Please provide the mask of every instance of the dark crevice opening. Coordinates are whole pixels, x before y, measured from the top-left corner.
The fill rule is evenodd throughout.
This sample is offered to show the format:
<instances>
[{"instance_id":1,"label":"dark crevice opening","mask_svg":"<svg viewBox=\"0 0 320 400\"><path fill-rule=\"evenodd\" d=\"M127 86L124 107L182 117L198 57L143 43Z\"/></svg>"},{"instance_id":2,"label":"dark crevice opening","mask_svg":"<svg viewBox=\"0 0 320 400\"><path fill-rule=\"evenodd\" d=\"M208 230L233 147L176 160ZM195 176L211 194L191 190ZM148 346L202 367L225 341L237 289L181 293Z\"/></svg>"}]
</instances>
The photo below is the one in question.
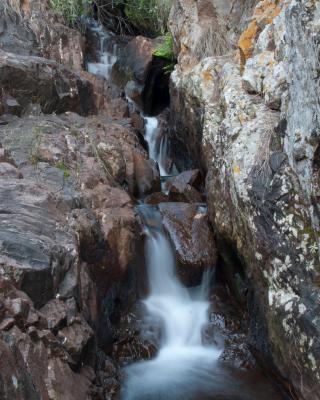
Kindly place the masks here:
<instances>
[{"instance_id":1,"label":"dark crevice opening","mask_svg":"<svg viewBox=\"0 0 320 400\"><path fill-rule=\"evenodd\" d=\"M170 74L165 71L165 67L168 65L167 61L159 57L153 57L153 60L147 76L144 89L142 93L142 100L143 104L144 112L149 115L154 116L159 114L170 105L170 95L169 90Z\"/></svg>"}]
</instances>

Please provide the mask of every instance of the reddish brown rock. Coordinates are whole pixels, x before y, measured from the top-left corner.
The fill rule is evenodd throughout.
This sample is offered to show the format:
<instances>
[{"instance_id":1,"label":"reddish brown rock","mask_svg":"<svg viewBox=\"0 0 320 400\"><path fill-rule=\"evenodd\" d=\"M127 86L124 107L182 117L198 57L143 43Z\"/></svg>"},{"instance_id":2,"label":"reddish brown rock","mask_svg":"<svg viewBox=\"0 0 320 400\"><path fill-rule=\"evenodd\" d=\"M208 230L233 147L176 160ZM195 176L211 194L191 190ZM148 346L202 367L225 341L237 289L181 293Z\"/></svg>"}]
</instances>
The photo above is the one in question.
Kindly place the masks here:
<instances>
[{"instance_id":1,"label":"reddish brown rock","mask_svg":"<svg viewBox=\"0 0 320 400\"><path fill-rule=\"evenodd\" d=\"M178 265L178 273L181 278L186 284L191 285L198 284L205 269L211 269L216 266L217 258L217 250L212 230L209 224L207 213L200 207L186 203L164 203L159 205L159 209L163 217L163 221L164 227L168 234L175 248Z\"/></svg>"},{"instance_id":2,"label":"reddish brown rock","mask_svg":"<svg viewBox=\"0 0 320 400\"><path fill-rule=\"evenodd\" d=\"M45 305L45 306L40 309L40 311L46 319L48 324L48 328L53 331L56 331L64 323L66 323L67 317L67 309L66 304L58 299L54 299L50 301Z\"/></svg>"},{"instance_id":3,"label":"reddish brown rock","mask_svg":"<svg viewBox=\"0 0 320 400\"><path fill-rule=\"evenodd\" d=\"M156 192L147 196L144 200L145 203L148 204L155 205L163 202L167 202L171 201L169 196L166 194L162 192Z\"/></svg>"},{"instance_id":4,"label":"reddish brown rock","mask_svg":"<svg viewBox=\"0 0 320 400\"><path fill-rule=\"evenodd\" d=\"M6 162L0 162L0 177L15 178L21 178L23 177L20 171L15 167L13 165Z\"/></svg>"},{"instance_id":5,"label":"reddish brown rock","mask_svg":"<svg viewBox=\"0 0 320 400\"><path fill-rule=\"evenodd\" d=\"M149 194L153 192L159 192L161 188L160 185L160 175L159 170L157 164L153 160L149 160L145 159L142 155L138 154L134 154L134 162L135 178L136 192L138 196L143 196Z\"/></svg>"},{"instance_id":6,"label":"reddish brown rock","mask_svg":"<svg viewBox=\"0 0 320 400\"><path fill-rule=\"evenodd\" d=\"M90 83L74 72L52 61L42 58L16 55L0 50L0 84L8 94L15 98L24 110L31 103L40 103L43 113L48 113L55 112L60 113L68 110L77 112L80 114L87 114L94 111L95 107L92 87Z\"/></svg>"},{"instance_id":7,"label":"reddish brown rock","mask_svg":"<svg viewBox=\"0 0 320 400\"><path fill-rule=\"evenodd\" d=\"M93 336L93 332L91 328L84 319L79 319L79 321L75 321L72 325L68 326L59 331L58 336L62 341L64 347L72 357L75 361L79 361L85 347Z\"/></svg>"}]
</instances>

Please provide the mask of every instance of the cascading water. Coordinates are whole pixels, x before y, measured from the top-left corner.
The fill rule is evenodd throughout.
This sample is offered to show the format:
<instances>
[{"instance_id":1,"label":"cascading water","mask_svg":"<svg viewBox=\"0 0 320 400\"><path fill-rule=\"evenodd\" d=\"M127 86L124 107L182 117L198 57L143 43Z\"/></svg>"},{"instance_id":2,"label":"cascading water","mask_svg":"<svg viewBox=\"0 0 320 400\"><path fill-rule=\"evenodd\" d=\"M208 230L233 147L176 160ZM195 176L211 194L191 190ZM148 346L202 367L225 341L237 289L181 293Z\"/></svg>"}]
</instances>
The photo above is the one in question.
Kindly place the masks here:
<instances>
[{"instance_id":1,"label":"cascading water","mask_svg":"<svg viewBox=\"0 0 320 400\"><path fill-rule=\"evenodd\" d=\"M159 125L157 117L144 117L144 118L146 122L145 131L145 138L148 143L149 149L149 157L154 160L158 163L161 176L165 176L170 175L166 165L168 156L168 145L167 138L163 136L159 137Z\"/></svg>"},{"instance_id":2,"label":"cascading water","mask_svg":"<svg viewBox=\"0 0 320 400\"><path fill-rule=\"evenodd\" d=\"M156 207L140 204L139 209L145 223L146 247L146 256L149 286L149 295L144 301L148 315L148 321L153 322L155 327L161 325L161 335L158 355L152 360L139 362L125 368L125 380L121 396L122 400L271 400L287 398L279 395L264 377L247 374L239 369L235 370L218 361L223 349L213 346L204 345L202 339L203 328L208 322L208 285L210 280L206 273L200 288L189 290L180 283L176 275L175 257L170 243L163 230L161 214ZM168 143L166 137L161 136L157 117L144 116L145 122L145 137L149 147L149 156L158 163L161 177L166 177L175 168L168 168ZM100 47L99 63L88 63L88 71L109 79L113 64L117 61L117 46L108 42L113 35L105 31L101 26L97 25L90 28L99 34ZM199 213L204 212L199 206Z\"/></svg>"},{"instance_id":3,"label":"cascading water","mask_svg":"<svg viewBox=\"0 0 320 400\"><path fill-rule=\"evenodd\" d=\"M117 45L113 42L110 47L110 38L112 37L112 33L104 30L103 25L95 24L89 28L98 35L100 44L99 58L99 62L87 62L87 68L88 72L109 79L110 77L113 65L117 62Z\"/></svg>"},{"instance_id":4,"label":"cascading water","mask_svg":"<svg viewBox=\"0 0 320 400\"><path fill-rule=\"evenodd\" d=\"M152 225L145 228L146 238L146 257L150 291L150 295L144 302L151 317L161 322L162 326L162 334L160 352L154 360L135 364L126 369L127 380L122 399L128 400L135 399L180 399L194 398L195 394L202 391L202 385L208 386L208 378L221 352L221 349L206 347L202 345L202 329L208 318L207 314L208 304L206 297L208 280L204 280L200 288L192 293L179 282L175 272L175 260L170 243L162 229L162 224L160 213L154 208L147 206L141 206L140 209L146 221L152 220Z\"/></svg>"},{"instance_id":5,"label":"cascading water","mask_svg":"<svg viewBox=\"0 0 320 400\"><path fill-rule=\"evenodd\" d=\"M139 362L125 368L125 381L121 396L122 400L258 400L280 399L272 386L261 376L252 376L236 371L220 362L219 357L223 351L222 347L204 345L202 338L203 329L208 322L208 302L210 275L204 274L202 283L199 288L188 289L180 283L176 274L176 264L173 249L163 229L161 215L157 208L147 205L140 205L139 209L145 223L146 247L146 260L150 294L144 301L148 315L148 320L154 321L155 326L161 326L161 336L158 355L152 360ZM156 117L144 117L146 121L145 130L145 137L149 146L149 156L158 162L161 177L168 175L166 164L168 153L165 147L159 139L158 121ZM199 213L204 212L203 207L199 206Z\"/></svg>"}]
</instances>

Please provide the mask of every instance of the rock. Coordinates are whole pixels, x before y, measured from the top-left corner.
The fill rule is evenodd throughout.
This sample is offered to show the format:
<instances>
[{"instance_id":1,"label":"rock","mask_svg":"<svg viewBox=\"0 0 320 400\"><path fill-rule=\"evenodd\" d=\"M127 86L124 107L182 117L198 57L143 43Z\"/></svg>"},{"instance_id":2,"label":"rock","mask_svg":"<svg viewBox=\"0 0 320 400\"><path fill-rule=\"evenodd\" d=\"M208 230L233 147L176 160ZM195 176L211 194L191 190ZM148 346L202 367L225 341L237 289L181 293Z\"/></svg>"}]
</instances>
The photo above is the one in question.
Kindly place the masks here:
<instances>
[{"instance_id":1,"label":"rock","mask_svg":"<svg viewBox=\"0 0 320 400\"><path fill-rule=\"evenodd\" d=\"M76 321L71 325L62 329L58 333L58 337L62 340L62 344L75 361L79 361L85 347L93 336L93 331L83 318L81 321Z\"/></svg>"},{"instance_id":2,"label":"rock","mask_svg":"<svg viewBox=\"0 0 320 400\"><path fill-rule=\"evenodd\" d=\"M57 331L62 325L66 323L67 319L67 308L66 304L58 299L55 299L51 300L43 306L40 310L40 311L44 316L46 319L48 324L48 328L54 332L58 332Z\"/></svg>"},{"instance_id":3,"label":"rock","mask_svg":"<svg viewBox=\"0 0 320 400\"><path fill-rule=\"evenodd\" d=\"M174 3L170 13L169 22L169 27L172 33L174 40L175 53L178 55L179 68L187 68L194 65L203 58L215 55L222 55L234 48L236 39L240 32L244 27L256 2L251 0L246 2L241 0L234 1L230 0L220 1L203 1L191 3L187 0L179 0Z\"/></svg>"},{"instance_id":4,"label":"rock","mask_svg":"<svg viewBox=\"0 0 320 400\"><path fill-rule=\"evenodd\" d=\"M21 116L21 114L22 110L20 105L15 98L3 92L0 97L1 110L0 111L1 114L11 114L19 116Z\"/></svg>"},{"instance_id":5,"label":"rock","mask_svg":"<svg viewBox=\"0 0 320 400\"><path fill-rule=\"evenodd\" d=\"M251 21L248 26L246 30L242 33L239 39L238 45L240 54L240 64L242 70L246 62L246 61L252 57L255 43L257 40L262 30L273 21L274 18L278 16L281 11L282 1L278 2L271 0L264 0L259 2L254 11Z\"/></svg>"},{"instance_id":6,"label":"rock","mask_svg":"<svg viewBox=\"0 0 320 400\"><path fill-rule=\"evenodd\" d=\"M18 3L0 4L0 29L1 33L0 40L0 48L6 51L25 56L41 56L55 61L77 70L81 70L83 65L84 43L84 39L79 31L66 26L62 22L62 18L53 12L47 1L40 2L39 0L29 0Z\"/></svg>"},{"instance_id":7,"label":"rock","mask_svg":"<svg viewBox=\"0 0 320 400\"><path fill-rule=\"evenodd\" d=\"M159 205L159 209L163 217L163 224L175 248L178 265L178 273L184 283L188 285L197 285L201 280L203 272L207 269L212 269L216 266L217 260L217 251L213 234L209 225L207 213L197 206L185 203L164 203Z\"/></svg>"},{"instance_id":8,"label":"rock","mask_svg":"<svg viewBox=\"0 0 320 400\"><path fill-rule=\"evenodd\" d=\"M0 364L0 375L2 384L0 388L0 395L2 399L7 400L15 399L20 400L28 399L33 400L39 399L39 397L49 399L76 399L83 400L88 399L89 389L91 382L79 373L73 372L67 364L48 352L45 346L41 341L36 343L32 342L29 337L16 329L5 333L4 339L0 340L1 355Z\"/></svg>"},{"instance_id":9,"label":"rock","mask_svg":"<svg viewBox=\"0 0 320 400\"><path fill-rule=\"evenodd\" d=\"M160 186L160 175L158 167L156 163L152 160L147 160L139 154L134 154L134 166L135 176L136 192L138 196L142 197L149 194L153 192L160 191L161 187Z\"/></svg>"},{"instance_id":10,"label":"rock","mask_svg":"<svg viewBox=\"0 0 320 400\"><path fill-rule=\"evenodd\" d=\"M127 97L139 106L141 107L143 106L141 97L143 90L143 86L140 84L134 81L131 80L126 84L125 89L125 93Z\"/></svg>"},{"instance_id":11,"label":"rock","mask_svg":"<svg viewBox=\"0 0 320 400\"><path fill-rule=\"evenodd\" d=\"M201 188L201 176L199 170L194 170L190 171L185 171L175 177L170 179L166 182L165 187L172 202L173 201L177 201L195 203L200 203L203 201L203 197L201 194L194 186Z\"/></svg>"},{"instance_id":12,"label":"rock","mask_svg":"<svg viewBox=\"0 0 320 400\"><path fill-rule=\"evenodd\" d=\"M19 179L23 177L21 173L17 168L10 164L6 162L0 162L0 177L4 177L18 179L19 177Z\"/></svg>"},{"instance_id":13,"label":"rock","mask_svg":"<svg viewBox=\"0 0 320 400\"><path fill-rule=\"evenodd\" d=\"M3 331L7 331L13 327L15 323L15 319L13 318L5 318L0 324L0 332L1 330Z\"/></svg>"},{"instance_id":14,"label":"rock","mask_svg":"<svg viewBox=\"0 0 320 400\"><path fill-rule=\"evenodd\" d=\"M144 203L154 205L164 202L168 202L171 201L171 198L166 194L162 192L156 192L149 195L144 199Z\"/></svg>"},{"instance_id":15,"label":"rock","mask_svg":"<svg viewBox=\"0 0 320 400\"><path fill-rule=\"evenodd\" d=\"M112 177L115 181L121 184L124 182L126 175L126 164L121 148L102 142L100 142L97 147L100 158L104 165L107 171Z\"/></svg>"},{"instance_id":16,"label":"rock","mask_svg":"<svg viewBox=\"0 0 320 400\"><path fill-rule=\"evenodd\" d=\"M157 46L159 41L151 39L141 36L136 36L130 41L123 51L123 55L125 55L125 59L120 58L119 62L126 72L128 74L132 74L135 80L140 84L144 84L147 78L148 73L150 69L153 58L153 53Z\"/></svg>"},{"instance_id":17,"label":"rock","mask_svg":"<svg viewBox=\"0 0 320 400\"><path fill-rule=\"evenodd\" d=\"M0 50L0 83L4 90L18 101L23 110L32 102L38 102L41 106L43 113L55 112L60 113L66 111L74 111L80 114L87 114L95 110L92 88L89 82L82 78L74 72L54 62L43 58L22 56L12 54ZM48 101L48 93L50 93L50 101Z\"/></svg>"},{"instance_id":18,"label":"rock","mask_svg":"<svg viewBox=\"0 0 320 400\"><path fill-rule=\"evenodd\" d=\"M314 399L319 391L319 352L312 338L319 335L320 323L316 317L319 307L319 294L314 279L320 267L318 253L319 244L318 203L319 182L318 175L319 123L311 116L319 113L318 96L317 52L308 44L320 33L317 23L318 11L312 2L305 0L301 2L264 0L258 3L247 28L239 37L240 57L236 60L225 52L222 56L196 59L190 57L191 49L182 47L194 41L197 24L201 32L208 16L193 17L185 4L180 8L178 20L171 19L171 28L179 54L178 64L171 76L171 113L175 130L171 130L174 161L181 169L196 167L207 172L206 187L210 220L213 224L225 270L232 271L234 283L240 270L251 284L247 293L251 325L251 346L270 360L301 398ZM182 35L182 22L188 18L195 28ZM220 33L219 24L215 24L215 34ZM304 381L303 388L297 383L299 379ZM237 20L240 27L243 21L238 15ZM190 159L186 159L184 152L190 153Z\"/></svg>"}]
</instances>

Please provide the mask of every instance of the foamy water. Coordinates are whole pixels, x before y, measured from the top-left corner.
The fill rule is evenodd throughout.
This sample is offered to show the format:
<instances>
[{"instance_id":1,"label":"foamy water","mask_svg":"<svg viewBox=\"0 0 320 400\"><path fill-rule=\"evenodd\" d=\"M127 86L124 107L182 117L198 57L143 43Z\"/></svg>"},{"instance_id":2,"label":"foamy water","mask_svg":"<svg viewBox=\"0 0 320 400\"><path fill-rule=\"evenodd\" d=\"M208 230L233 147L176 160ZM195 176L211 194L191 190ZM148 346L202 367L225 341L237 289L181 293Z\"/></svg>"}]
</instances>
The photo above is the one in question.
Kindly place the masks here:
<instances>
[{"instance_id":1,"label":"foamy water","mask_svg":"<svg viewBox=\"0 0 320 400\"><path fill-rule=\"evenodd\" d=\"M146 227L146 254L150 293L149 297L144 301L150 316L160 322L162 327L162 335L159 353L155 359L131 365L126 370L126 380L122 398L126 400L137 399L153 399L164 398L177 399L188 398L188 392L191 396L195 390L202 390L204 385L209 388L208 382L222 349L202 345L202 328L208 321L208 302L206 298L207 292L208 280L204 279L200 288L192 294L178 280L175 269L175 259L171 245L162 229L161 222L158 212L151 207L144 206L142 212L147 213L153 220L153 228ZM154 226L154 220L159 221L155 230Z\"/></svg>"},{"instance_id":2,"label":"foamy water","mask_svg":"<svg viewBox=\"0 0 320 400\"><path fill-rule=\"evenodd\" d=\"M145 122L146 122L145 127L145 138L148 144L149 148L149 157L158 163L159 167L160 175L165 176L169 175L166 165L167 160L168 156L168 142L166 137L159 137L159 125L157 117L148 117L144 116Z\"/></svg>"}]
</instances>

